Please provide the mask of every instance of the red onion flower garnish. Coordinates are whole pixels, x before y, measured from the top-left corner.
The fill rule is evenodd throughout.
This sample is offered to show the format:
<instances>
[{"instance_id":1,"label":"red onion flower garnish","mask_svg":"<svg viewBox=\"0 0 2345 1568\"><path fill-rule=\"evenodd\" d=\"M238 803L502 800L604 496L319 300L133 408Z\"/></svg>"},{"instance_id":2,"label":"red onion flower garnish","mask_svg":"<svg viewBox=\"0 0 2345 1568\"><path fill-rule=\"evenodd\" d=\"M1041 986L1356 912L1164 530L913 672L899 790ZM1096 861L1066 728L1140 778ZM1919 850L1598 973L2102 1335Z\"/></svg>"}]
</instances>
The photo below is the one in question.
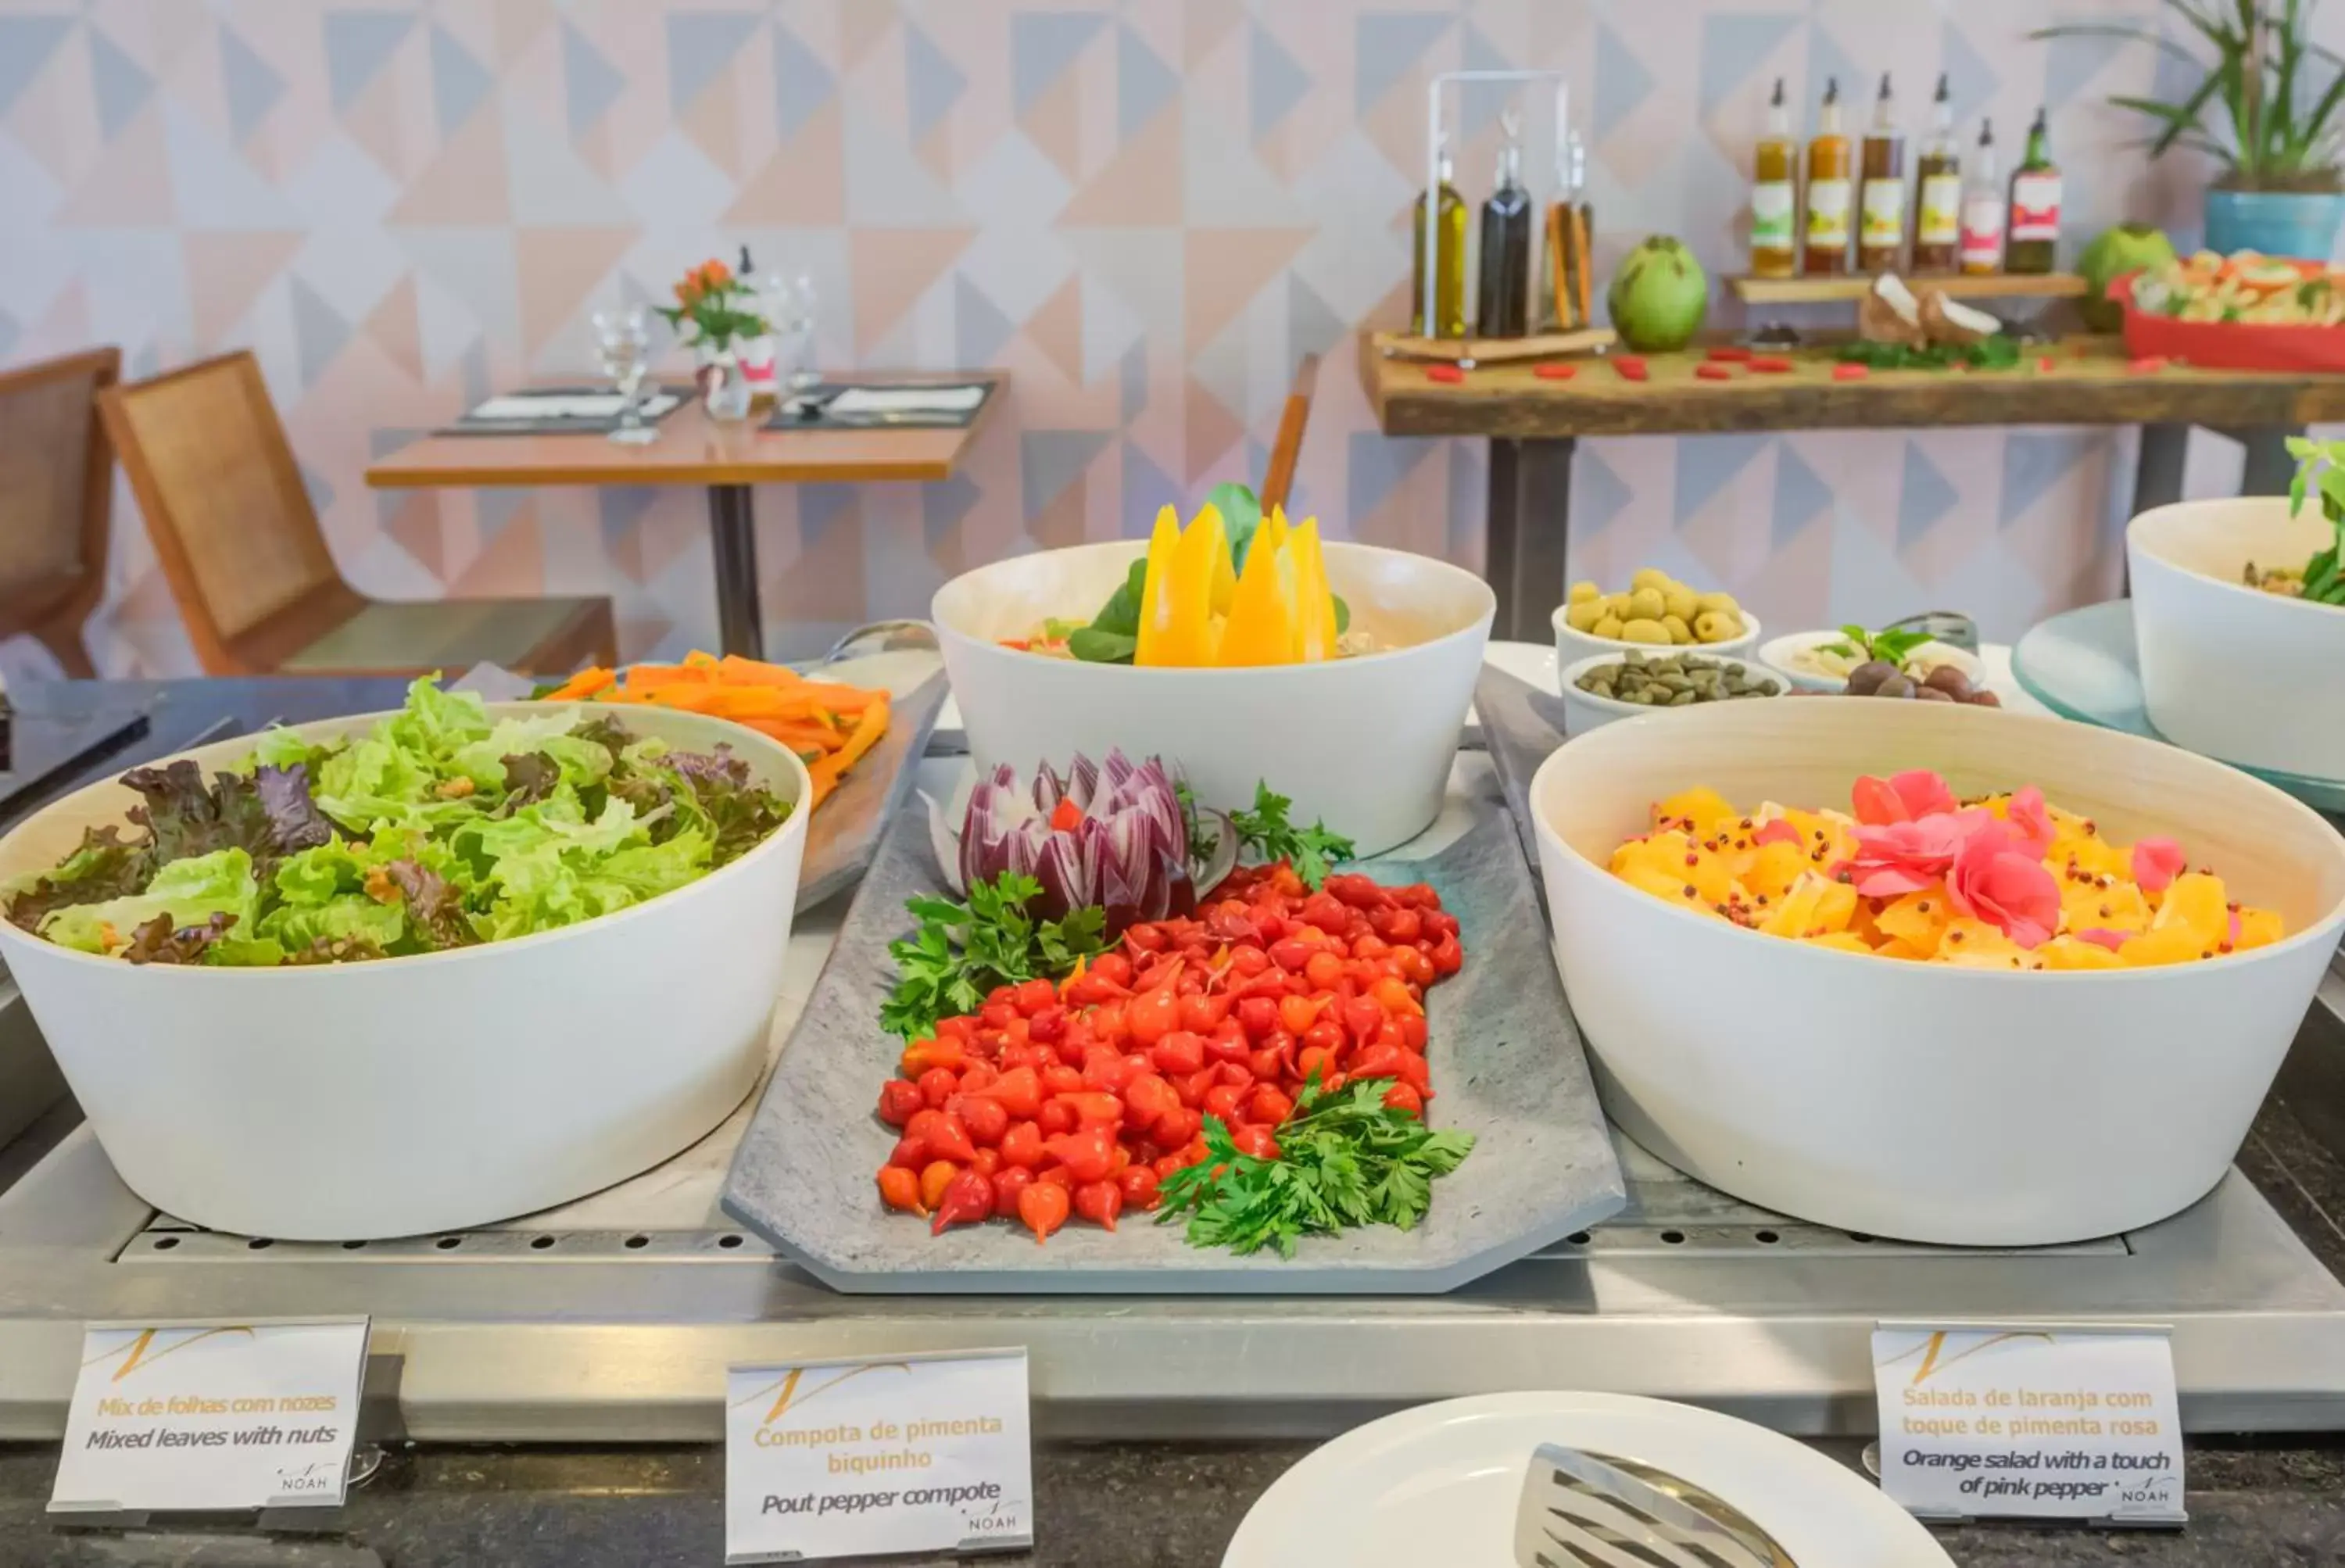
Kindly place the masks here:
<instances>
[{"instance_id":1,"label":"red onion flower garnish","mask_svg":"<svg viewBox=\"0 0 2345 1568\"><path fill-rule=\"evenodd\" d=\"M1059 919L1076 909L1097 906L1104 910L1111 936L1132 924L1193 912L1201 879L1190 860L1188 826L1168 770L1154 757L1136 765L1112 748L1100 764L1078 753L1063 775L1045 762L1022 789L1015 769L1004 764L976 782L955 839L939 807L931 802L931 837L939 863L962 889L1009 871L1035 878L1043 890L1033 911L1037 919ZM1233 858L1233 837L1224 827L1218 837L1216 861Z\"/></svg>"}]
</instances>

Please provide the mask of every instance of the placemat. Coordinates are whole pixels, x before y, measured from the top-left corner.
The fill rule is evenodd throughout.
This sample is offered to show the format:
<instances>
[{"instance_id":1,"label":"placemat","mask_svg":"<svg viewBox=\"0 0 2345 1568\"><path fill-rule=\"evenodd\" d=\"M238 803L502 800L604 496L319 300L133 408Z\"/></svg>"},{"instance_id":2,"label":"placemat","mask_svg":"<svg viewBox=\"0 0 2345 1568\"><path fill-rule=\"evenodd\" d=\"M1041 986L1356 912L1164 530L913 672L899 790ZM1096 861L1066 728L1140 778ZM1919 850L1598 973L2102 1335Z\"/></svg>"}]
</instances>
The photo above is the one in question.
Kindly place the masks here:
<instances>
[{"instance_id":1,"label":"placemat","mask_svg":"<svg viewBox=\"0 0 2345 1568\"><path fill-rule=\"evenodd\" d=\"M976 421L1000 385L995 382L913 383L825 382L780 400L764 428L777 431L910 428L949 429L966 428ZM966 409L858 412L834 409L834 404L844 392L938 392L972 390L979 395Z\"/></svg>"},{"instance_id":2,"label":"placemat","mask_svg":"<svg viewBox=\"0 0 2345 1568\"><path fill-rule=\"evenodd\" d=\"M541 417L481 418L470 412L452 423L436 429L432 433L443 435L604 434L619 428L616 413L584 416L556 414ZM639 411L645 424L657 424L695 394L691 385L662 385L651 392ZM542 398L616 395L605 385L529 388L518 392L499 395L480 406Z\"/></svg>"}]
</instances>

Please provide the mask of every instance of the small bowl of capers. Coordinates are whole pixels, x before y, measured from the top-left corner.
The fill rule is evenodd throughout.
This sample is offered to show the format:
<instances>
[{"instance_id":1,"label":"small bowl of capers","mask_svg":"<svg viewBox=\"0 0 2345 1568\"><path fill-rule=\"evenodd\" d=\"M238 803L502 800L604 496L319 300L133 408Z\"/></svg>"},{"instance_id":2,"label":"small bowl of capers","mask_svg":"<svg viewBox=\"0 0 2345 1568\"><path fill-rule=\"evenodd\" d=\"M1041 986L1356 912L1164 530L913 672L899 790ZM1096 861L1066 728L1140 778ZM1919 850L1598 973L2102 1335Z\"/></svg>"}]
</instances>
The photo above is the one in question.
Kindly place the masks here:
<instances>
[{"instance_id":1,"label":"small bowl of capers","mask_svg":"<svg viewBox=\"0 0 2345 1568\"><path fill-rule=\"evenodd\" d=\"M1711 703L1779 697L1787 690L1781 676L1744 661L1681 650L1598 655L1566 666L1558 675L1567 730L1574 736L1619 718Z\"/></svg>"}]
</instances>

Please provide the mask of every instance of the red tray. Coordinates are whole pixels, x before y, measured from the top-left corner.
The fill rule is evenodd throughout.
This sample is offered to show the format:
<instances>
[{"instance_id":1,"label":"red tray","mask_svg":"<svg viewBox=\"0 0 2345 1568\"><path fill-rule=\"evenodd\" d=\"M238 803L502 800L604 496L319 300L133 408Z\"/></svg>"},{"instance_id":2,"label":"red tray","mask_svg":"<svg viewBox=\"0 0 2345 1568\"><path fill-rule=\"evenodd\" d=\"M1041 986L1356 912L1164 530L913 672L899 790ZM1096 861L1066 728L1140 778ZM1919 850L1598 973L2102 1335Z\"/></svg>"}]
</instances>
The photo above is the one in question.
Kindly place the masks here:
<instances>
[{"instance_id":1,"label":"red tray","mask_svg":"<svg viewBox=\"0 0 2345 1568\"><path fill-rule=\"evenodd\" d=\"M2205 369L2345 373L2345 326L2330 327L2185 321L2137 310L2130 294L2134 273L2124 274L2108 284L2108 298L2121 304L2124 311L2123 337L2128 352L2137 358L2161 357Z\"/></svg>"}]
</instances>

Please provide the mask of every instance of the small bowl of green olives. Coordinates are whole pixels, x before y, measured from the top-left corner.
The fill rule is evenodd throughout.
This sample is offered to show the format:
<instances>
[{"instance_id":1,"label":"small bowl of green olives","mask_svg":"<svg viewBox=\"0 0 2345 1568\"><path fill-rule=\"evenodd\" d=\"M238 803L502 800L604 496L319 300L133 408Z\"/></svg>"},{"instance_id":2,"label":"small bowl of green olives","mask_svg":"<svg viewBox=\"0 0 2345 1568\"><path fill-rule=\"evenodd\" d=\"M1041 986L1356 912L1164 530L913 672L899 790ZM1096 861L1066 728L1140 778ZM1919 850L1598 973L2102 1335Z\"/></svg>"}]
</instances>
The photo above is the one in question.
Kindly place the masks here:
<instances>
[{"instance_id":1,"label":"small bowl of green olives","mask_svg":"<svg viewBox=\"0 0 2345 1568\"><path fill-rule=\"evenodd\" d=\"M1712 657L1704 652L1672 648L1641 652L1599 654L1573 663L1560 670L1559 682L1567 732L1575 736L1614 720L1666 709L1782 696L1788 688L1780 675L1742 660Z\"/></svg>"},{"instance_id":2,"label":"small bowl of green olives","mask_svg":"<svg viewBox=\"0 0 2345 1568\"><path fill-rule=\"evenodd\" d=\"M1655 567L1638 569L1627 592L1607 594L1592 580L1572 584L1566 603L1555 611L1551 621L1560 666L1602 654L1633 649L1665 652L1673 647L1693 648L1707 656L1745 655L1757 644L1761 624L1727 592L1700 593Z\"/></svg>"}]
</instances>

